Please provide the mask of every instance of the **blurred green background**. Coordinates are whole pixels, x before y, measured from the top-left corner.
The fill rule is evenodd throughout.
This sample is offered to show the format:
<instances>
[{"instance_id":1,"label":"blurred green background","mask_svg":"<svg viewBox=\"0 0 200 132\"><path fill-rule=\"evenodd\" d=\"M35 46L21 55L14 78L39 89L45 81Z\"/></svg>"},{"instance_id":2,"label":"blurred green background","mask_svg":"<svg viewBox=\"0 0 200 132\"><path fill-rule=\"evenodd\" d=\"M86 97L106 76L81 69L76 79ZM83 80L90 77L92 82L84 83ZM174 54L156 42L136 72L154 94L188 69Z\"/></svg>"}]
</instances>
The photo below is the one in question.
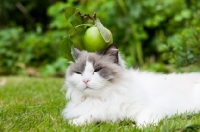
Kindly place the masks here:
<instances>
[{"instance_id":1,"label":"blurred green background","mask_svg":"<svg viewBox=\"0 0 200 132\"><path fill-rule=\"evenodd\" d=\"M65 18L63 9L69 6L73 6L79 8L92 15L96 11L98 16L105 27L107 27L113 33L114 41L118 45L122 55L126 61L128 67L141 68L139 69L158 72L185 72L200 71L200 1L198 0L69 0L65 1L49 0L36 0L32 1L24 0L1 0L0 5L0 75L17 75L40 76L63 76L67 66L68 66L68 61L61 56L58 46L62 39L67 33L70 27ZM72 38L74 43L78 44L83 43L82 37L84 32L82 32Z\"/></svg>"}]
</instances>

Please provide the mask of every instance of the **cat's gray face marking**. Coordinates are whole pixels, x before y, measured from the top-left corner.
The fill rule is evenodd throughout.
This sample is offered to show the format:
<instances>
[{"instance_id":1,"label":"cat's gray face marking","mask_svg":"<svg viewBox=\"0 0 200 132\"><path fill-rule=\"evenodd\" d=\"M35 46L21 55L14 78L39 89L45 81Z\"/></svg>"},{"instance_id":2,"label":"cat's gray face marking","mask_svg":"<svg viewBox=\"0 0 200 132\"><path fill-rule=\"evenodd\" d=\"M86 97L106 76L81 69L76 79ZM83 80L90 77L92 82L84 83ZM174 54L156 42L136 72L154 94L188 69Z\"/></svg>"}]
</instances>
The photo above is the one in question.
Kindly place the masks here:
<instances>
[{"instance_id":1,"label":"cat's gray face marking","mask_svg":"<svg viewBox=\"0 0 200 132\"><path fill-rule=\"evenodd\" d=\"M75 62L70 65L67 70L67 74L66 79L67 77L67 83L68 87L73 88L70 90L77 89L78 89L79 92L83 92L85 95L90 96L98 96L102 94L105 94L110 85L115 84L121 81L124 69L125 69L123 61L120 56L119 56L117 47L114 45L110 45L105 51L96 53L91 53L84 51L79 51L78 49L74 49L72 50L72 54L75 60Z\"/></svg>"},{"instance_id":2,"label":"cat's gray face marking","mask_svg":"<svg viewBox=\"0 0 200 132\"><path fill-rule=\"evenodd\" d=\"M99 75L105 79L109 81L112 81L117 73L115 72L118 72L114 69L113 65L118 65L113 63L115 62L112 61L112 57L104 56L105 55L100 55L96 53L88 53L82 52L81 51L80 56L76 61L76 63L71 64L69 68L68 69L70 75L71 75L75 73L82 74L84 72L86 65L87 60L93 64L94 72L98 72Z\"/></svg>"},{"instance_id":3,"label":"cat's gray face marking","mask_svg":"<svg viewBox=\"0 0 200 132\"><path fill-rule=\"evenodd\" d=\"M118 63L118 50L114 47L109 48L111 49L106 49L106 51L101 53L89 53L85 51L80 51L76 49L73 49L72 52L74 53L72 53L75 59L75 63L72 63L69 67L68 69L68 73L71 75L76 74L81 74L84 72L86 65L86 63L87 61L92 63L93 67L93 72L97 72L100 76L108 81L112 82L116 79L118 78L119 74L118 75L120 66Z\"/></svg>"},{"instance_id":4,"label":"cat's gray face marking","mask_svg":"<svg viewBox=\"0 0 200 132\"><path fill-rule=\"evenodd\" d=\"M86 58L82 58L78 60L77 61L77 62L70 65L70 67L68 69L70 75L72 75L74 73L82 73L84 71L86 64Z\"/></svg>"},{"instance_id":5,"label":"cat's gray face marking","mask_svg":"<svg viewBox=\"0 0 200 132\"><path fill-rule=\"evenodd\" d=\"M101 56L97 54L94 54L88 57L88 61L92 63L94 68L94 71L97 71L99 75L109 81L112 81L114 78L116 74L115 70L112 68L113 67L108 64L115 64L110 60L106 59L105 56Z\"/></svg>"},{"instance_id":6,"label":"cat's gray face marking","mask_svg":"<svg viewBox=\"0 0 200 132\"><path fill-rule=\"evenodd\" d=\"M75 60L75 62L70 65L67 70L67 76L66 74L68 88L69 87L70 87L72 91L76 89L80 92L84 93L87 96L96 96L96 97L102 94L106 94L107 88L110 88L110 85L115 84L116 84L121 81L123 76L123 72L125 69L123 61L120 56L119 56L117 47L114 45L110 45L105 51L96 53L91 53L84 51L79 51L78 49L74 49L72 50L72 54Z\"/></svg>"}]
</instances>

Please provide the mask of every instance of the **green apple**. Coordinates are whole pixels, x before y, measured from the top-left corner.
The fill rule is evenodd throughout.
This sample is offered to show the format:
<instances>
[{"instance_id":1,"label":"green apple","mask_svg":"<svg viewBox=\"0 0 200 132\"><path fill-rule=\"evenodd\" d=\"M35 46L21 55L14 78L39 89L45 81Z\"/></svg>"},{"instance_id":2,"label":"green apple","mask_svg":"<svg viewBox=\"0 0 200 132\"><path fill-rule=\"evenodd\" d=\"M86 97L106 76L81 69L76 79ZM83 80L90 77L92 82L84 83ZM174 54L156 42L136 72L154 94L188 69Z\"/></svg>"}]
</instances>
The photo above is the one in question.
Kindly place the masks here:
<instances>
[{"instance_id":1,"label":"green apple","mask_svg":"<svg viewBox=\"0 0 200 132\"><path fill-rule=\"evenodd\" d=\"M109 33L109 34L111 37L110 41L107 43L105 42L98 29L96 26L91 26L93 27L88 28L85 33L84 38L84 46L87 51L92 52L103 50L109 45L112 43L113 43L112 33L107 29Z\"/></svg>"}]
</instances>

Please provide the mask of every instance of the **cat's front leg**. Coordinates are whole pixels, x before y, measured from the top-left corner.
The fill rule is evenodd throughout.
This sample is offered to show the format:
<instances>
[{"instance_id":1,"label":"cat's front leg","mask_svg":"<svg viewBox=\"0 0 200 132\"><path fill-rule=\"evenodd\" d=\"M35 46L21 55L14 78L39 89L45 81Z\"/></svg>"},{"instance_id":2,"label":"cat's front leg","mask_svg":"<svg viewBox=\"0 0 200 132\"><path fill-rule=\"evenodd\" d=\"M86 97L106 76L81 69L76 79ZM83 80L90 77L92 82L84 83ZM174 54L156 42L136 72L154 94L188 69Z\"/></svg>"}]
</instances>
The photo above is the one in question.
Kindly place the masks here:
<instances>
[{"instance_id":1,"label":"cat's front leg","mask_svg":"<svg viewBox=\"0 0 200 132\"><path fill-rule=\"evenodd\" d=\"M92 116L80 116L80 117L69 120L68 123L72 125L80 126L88 124L92 122Z\"/></svg>"}]
</instances>

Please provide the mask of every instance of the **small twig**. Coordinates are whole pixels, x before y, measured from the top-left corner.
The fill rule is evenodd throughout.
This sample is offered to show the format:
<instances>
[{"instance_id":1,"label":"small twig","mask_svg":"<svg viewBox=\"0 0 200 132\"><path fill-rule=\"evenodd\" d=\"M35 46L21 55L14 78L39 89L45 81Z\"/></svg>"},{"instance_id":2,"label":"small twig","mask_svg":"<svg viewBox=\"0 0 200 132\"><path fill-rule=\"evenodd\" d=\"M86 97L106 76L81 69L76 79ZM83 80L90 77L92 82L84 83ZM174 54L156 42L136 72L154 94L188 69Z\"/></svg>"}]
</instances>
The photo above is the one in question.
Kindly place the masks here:
<instances>
[{"instance_id":1,"label":"small twig","mask_svg":"<svg viewBox=\"0 0 200 132\"><path fill-rule=\"evenodd\" d=\"M80 17L84 19L88 19L89 21L93 21L93 18L88 14L86 14L82 15L81 12L77 12L77 13Z\"/></svg>"},{"instance_id":2,"label":"small twig","mask_svg":"<svg viewBox=\"0 0 200 132\"><path fill-rule=\"evenodd\" d=\"M17 2L16 5L16 6L24 15L32 24L33 22L33 20L27 9L23 6L21 2Z\"/></svg>"},{"instance_id":3,"label":"small twig","mask_svg":"<svg viewBox=\"0 0 200 132\"><path fill-rule=\"evenodd\" d=\"M89 20L93 20L92 17L91 18L89 14L85 14L84 17L85 18Z\"/></svg>"},{"instance_id":4,"label":"small twig","mask_svg":"<svg viewBox=\"0 0 200 132\"><path fill-rule=\"evenodd\" d=\"M93 17L95 21L96 19L96 12L94 12Z\"/></svg>"}]
</instances>

